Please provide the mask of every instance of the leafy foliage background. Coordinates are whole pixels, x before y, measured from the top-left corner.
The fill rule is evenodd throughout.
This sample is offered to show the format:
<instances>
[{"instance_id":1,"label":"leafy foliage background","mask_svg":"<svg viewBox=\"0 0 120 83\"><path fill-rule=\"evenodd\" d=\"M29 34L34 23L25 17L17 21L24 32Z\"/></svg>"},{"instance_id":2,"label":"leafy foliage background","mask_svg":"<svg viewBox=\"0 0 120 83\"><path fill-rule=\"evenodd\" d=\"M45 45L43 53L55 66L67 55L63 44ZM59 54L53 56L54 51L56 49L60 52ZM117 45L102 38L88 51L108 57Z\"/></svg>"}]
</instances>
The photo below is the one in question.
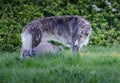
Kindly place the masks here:
<instances>
[{"instance_id":1,"label":"leafy foliage background","mask_svg":"<svg viewBox=\"0 0 120 83\"><path fill-rule=\"evenodd\" d=\"M111 45L119 45L120 43L120 0L109 0L111 7L106 2L106 0L64 0L0 0L0 50L12 51L19 50L21 46L21 41L20 34L25 25L29 22L37 18L52 16L72 15L78 15L82 16L88 20L91 24L93 30L90 42L91 45L104 45L102 46ZM95 5L102 10L99 11L95 11L97 10L92 6ZM115 11L112 10L115 9Z\"/></svg>"}]
</instances>

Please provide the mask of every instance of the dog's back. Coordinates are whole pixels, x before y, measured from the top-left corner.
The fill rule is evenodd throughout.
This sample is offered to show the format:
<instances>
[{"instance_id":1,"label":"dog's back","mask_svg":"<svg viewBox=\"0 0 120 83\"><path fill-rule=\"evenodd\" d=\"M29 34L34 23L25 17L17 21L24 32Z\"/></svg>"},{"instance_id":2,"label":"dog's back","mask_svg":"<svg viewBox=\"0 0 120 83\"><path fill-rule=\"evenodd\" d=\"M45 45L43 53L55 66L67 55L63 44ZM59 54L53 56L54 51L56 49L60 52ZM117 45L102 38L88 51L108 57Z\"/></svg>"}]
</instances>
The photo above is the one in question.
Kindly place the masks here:
<instances>
[{"instance_id":1,"label":"dog's back","mask_svg":"<svg viewBox=\"0 0 120 83\"><path fill-rule=\"evenodd\" d=\"M71 40L72 32L73 29L77 29L76 27L79 22L80 18L81 19L83 18L79 16L53 16L49 17L43 18L33 20L33 21L27 24L23 30L22 34L23 38L26 33L32 35L32 39L31 41L32 45L31 48L33 48L37 46L40 42L41 41L45 42L46 41L52 41L50 40L55 41L61 43L66 46L70 48L72 46L70 46L72 42ZM23 46L25 46L24 44Z\"/></svg>"}]
</instances>

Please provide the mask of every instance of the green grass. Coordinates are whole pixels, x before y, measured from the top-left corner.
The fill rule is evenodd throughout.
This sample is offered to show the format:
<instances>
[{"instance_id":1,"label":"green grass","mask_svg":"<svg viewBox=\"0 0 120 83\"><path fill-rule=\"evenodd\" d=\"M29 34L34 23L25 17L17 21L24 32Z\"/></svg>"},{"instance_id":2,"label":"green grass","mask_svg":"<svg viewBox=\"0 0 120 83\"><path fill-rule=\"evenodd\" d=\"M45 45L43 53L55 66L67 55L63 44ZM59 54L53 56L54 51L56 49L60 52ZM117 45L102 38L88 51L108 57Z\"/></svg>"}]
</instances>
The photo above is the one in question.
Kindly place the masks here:
<instances>
[{"instance_id":1,"label":"green grass","mask_svg":"<svg viewBox=\"0 0 120 83\"><path fill-rule=\"evenodd\" d=\"M69 51L61 52L55 54L49 53L45 55L39 55L33 58L21 59L20 57L20 53L18 52L11 53L7 52L0 52L0 83L120 83L120 46L116 47L101 47L93 46L89 46L83 48L80 53L73 56Z\"/></svg>"}]
</instances>

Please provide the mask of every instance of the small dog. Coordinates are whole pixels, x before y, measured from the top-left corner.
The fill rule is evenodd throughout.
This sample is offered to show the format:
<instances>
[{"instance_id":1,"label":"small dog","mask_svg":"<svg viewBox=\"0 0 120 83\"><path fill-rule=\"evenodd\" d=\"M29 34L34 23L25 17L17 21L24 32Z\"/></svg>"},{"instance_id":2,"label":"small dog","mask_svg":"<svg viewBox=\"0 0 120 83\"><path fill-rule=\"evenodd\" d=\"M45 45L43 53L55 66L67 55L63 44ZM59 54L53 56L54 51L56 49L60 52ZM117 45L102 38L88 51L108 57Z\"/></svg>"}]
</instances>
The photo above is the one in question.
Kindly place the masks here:
<instances>
[{"instance_id":1,"label":"small dog","mask_svg":"<svg viewBox=\"0 0 120 83\"><path fill-rule=\"evenodd\" d=\"M59 51L63 50L62 46L55 46L50 43L46 42L41 42L38 46L33 49L34 53L37 54L43 54L48 52L55 53Z\"/></svg>"},{"instance_id":2,"label":"small dog","mask_svg":"<svg viewBox=\"0 0 120 83\"><path fill-rule=\"evenodd\" d=\"M25 54L23 54L24 56L21 57L27 58L26 57L31 56L32 57L33 55L38 55L38 54L45 54L45 53L48 53L51 52L51 53L55 53L63 50L62 46L54 46L54 45L52 45L51 43L48 42L42 42L38 46L31 50L23 50L23 51L26 51L24 52ZM32 55L32 56L31 55Z\"/></svg>"},{"instance_id":3,"label":"small dog","mask_svg":"<svg viewBox=\"0 0 120 83\"><path fill-rule=\"evenodd\" d=\"M26 25L21 34L22 44L22 49L21 54L23 57L26 51L30 51L30 55L32 55L32 49L33 49L37 46L38 46L41 41L50 41L50 40L62 43L64 45L67 47L71 48L72 52L73 52L77 51L81 49L83 45L87 45L87 44L89 40L89 38L91 34L91 30L92 30L89 22L85 19L80 16L76 16L72 15L74 16L54 16L43 18L36 19Z\"/></svg>"}]
</instances>

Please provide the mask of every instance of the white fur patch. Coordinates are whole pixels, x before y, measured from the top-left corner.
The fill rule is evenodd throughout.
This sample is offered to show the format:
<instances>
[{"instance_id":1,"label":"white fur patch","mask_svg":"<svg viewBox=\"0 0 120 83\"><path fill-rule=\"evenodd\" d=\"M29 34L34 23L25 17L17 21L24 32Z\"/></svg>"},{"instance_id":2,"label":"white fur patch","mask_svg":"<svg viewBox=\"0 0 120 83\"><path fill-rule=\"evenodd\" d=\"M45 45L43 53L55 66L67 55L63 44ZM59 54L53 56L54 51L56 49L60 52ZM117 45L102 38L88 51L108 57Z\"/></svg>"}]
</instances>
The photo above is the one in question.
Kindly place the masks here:
<instances>
[{"instance_id":1,"label":"white fur patch","mask_svg":"<svg viewBox=\"0 0 120 83\"><path fill-rule=\"evenodd\" d=\"M75 46L78 46L78 38L75 42Z\"/></svg>"},{"instance_id":2,"label":"white fur patch","mask_svg":"<svg viewBox=\"0 0 120 83\"><path fill-rule=\"evenodd\" d=\"M22 44L22 48L28 50L32 49L32 35L26 32L25 32L21 34Z\"/></svg>"}]
</instances>

